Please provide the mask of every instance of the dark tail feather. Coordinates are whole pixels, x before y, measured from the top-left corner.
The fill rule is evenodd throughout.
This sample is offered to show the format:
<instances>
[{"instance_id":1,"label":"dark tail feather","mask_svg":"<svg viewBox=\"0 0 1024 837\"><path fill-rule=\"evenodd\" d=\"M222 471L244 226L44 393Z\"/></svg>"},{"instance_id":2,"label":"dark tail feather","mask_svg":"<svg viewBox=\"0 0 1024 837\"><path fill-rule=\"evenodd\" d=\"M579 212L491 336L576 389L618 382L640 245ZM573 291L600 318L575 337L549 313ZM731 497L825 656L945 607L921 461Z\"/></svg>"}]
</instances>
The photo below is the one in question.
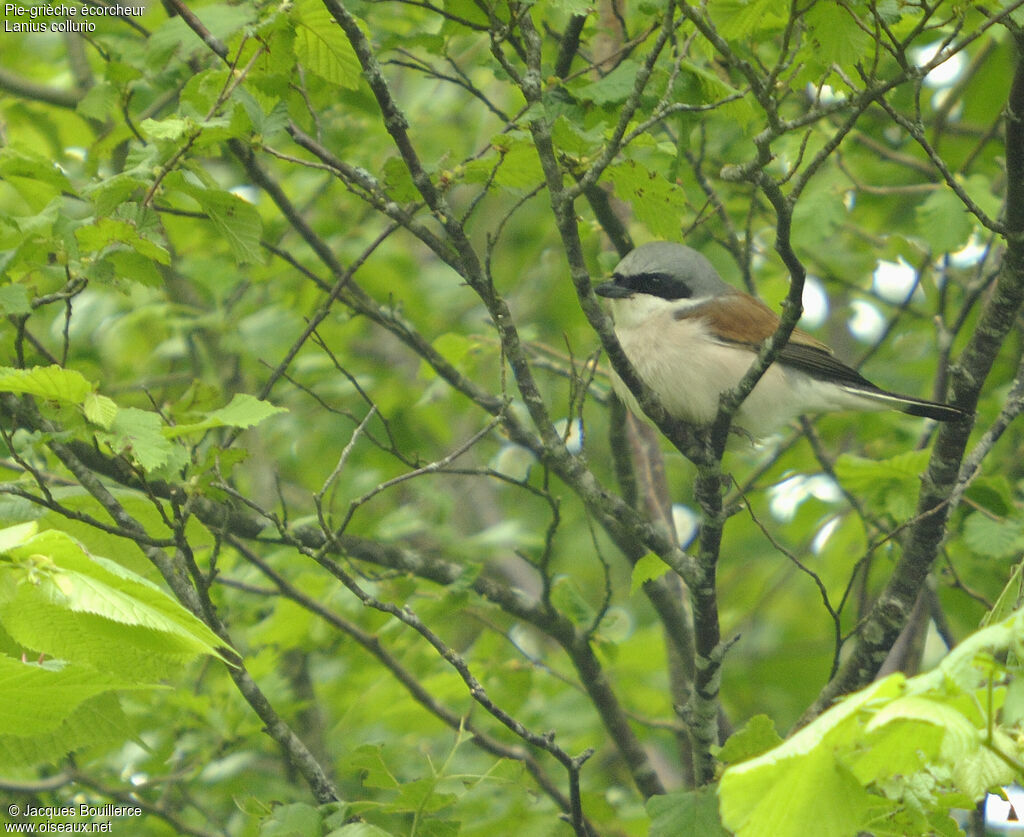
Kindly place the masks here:
<instances>
[{"instance_id":1,"label":"dark tail feather","mask_svg":"<svg viewBox=\"0 0 1024 837\"><path fill-rule=\"evenodd\" d=\"M893 409L897 409L907 414L924 417L943 422L954 421L962 418L967 414L957 407L882 390L865 380L863 385L855 387L849 385L843 388L849 392L875 401L880 405L885 405Z\"/></svg>"},{"instance_id":2,"label":"dark tail feather","mask_svg":"<svg viewBox=\"0 0 1024 837\"><path fill-rule=\"evenodd\" d=\"M903 403L900 409L905 413L916 416L924 417L943 422L953 421L963 418L966 414L962 409L952 406L924 400L913 399L903 396L898 397Z\"/></svg>"}]
</instances>

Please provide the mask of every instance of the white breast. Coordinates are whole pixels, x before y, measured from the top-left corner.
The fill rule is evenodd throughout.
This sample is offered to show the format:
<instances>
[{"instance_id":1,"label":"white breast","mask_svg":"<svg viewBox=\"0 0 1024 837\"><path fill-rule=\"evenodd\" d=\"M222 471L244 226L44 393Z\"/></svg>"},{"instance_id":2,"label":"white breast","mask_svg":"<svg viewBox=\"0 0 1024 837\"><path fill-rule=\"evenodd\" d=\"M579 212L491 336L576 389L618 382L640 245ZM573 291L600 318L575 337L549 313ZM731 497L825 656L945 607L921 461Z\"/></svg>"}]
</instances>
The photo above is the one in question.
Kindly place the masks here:
<instances>
[{"instance_id":1,"label":"white breast","mask_svg":"<svg viewBox=\"0 0 1024 837\"><path fill-rule=\"evenodd\" d=\"M632 298L612 301L618 339L638 374L672 415L698 425L710 424L717 413L720 395L737 385L756 357L749 349L716 341L701 318L675 319L672 313L685 306L685 302L664 300L646 295L637 295ZM737 412L733 424L756 436L766 435L801 414L840 409L876 409L874 405L794 369L775 364L769 368ZM643 415L636 400L614 372L612 378L614 390L634 413Z\"/></svg>"}]
</instances>

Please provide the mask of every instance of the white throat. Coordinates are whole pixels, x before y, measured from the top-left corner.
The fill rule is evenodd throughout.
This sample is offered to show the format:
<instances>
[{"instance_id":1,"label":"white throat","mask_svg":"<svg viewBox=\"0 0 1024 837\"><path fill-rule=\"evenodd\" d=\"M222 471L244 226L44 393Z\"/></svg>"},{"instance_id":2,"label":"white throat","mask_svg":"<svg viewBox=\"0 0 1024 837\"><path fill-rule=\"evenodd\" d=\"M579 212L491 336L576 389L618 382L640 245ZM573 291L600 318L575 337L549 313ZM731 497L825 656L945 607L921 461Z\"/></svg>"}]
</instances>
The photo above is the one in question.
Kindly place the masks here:
<instances>
[{"instance_id":1,"label":"white throat","mask_svg":"<svg viewBox=\"0 0 1024 837\"><path fill-rule=\"evenodd\" d=\"M709 301L711 297L670 300L648 294L636 293L629 298L610 299L610 307L617 328L626 330L641 327L649 320L679 311L690 309Z\"/></svg>"}]
</instances>

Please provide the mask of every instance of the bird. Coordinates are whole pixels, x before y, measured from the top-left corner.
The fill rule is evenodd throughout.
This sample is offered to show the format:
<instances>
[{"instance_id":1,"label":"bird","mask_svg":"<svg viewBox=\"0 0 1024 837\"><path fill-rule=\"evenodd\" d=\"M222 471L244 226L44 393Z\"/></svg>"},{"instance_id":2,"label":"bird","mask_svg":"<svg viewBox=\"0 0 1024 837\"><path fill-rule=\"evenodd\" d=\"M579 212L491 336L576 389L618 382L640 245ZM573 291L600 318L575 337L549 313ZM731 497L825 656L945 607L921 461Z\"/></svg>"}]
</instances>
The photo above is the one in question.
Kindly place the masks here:
<instances>
[{"instance_id":1,"label":"bird","mask_svg":"<svg viewBox=\"0 0 1024 837\"><path fill-rule=\"evenodd\" d=\"M634 248L618 263L609 280L595 286L593 291L608 300L617 339L640 379L652 390L671 417L699 426L710 425L716 417L721 394L737 385L754 361L762 343L776 331L781 318L760 300L725 283L705 256L685 245L657 240ZM876 411L892 409L942 422L960 420L966 413L957 407L884 390L838 359L827 345L797 328L733 416L733 427L755 438L763 438L800 415L849 410ZM617 395L637 416L644 416L636 400L619 376L612 371L612 386Z\"/></svg>"}]
</instances>

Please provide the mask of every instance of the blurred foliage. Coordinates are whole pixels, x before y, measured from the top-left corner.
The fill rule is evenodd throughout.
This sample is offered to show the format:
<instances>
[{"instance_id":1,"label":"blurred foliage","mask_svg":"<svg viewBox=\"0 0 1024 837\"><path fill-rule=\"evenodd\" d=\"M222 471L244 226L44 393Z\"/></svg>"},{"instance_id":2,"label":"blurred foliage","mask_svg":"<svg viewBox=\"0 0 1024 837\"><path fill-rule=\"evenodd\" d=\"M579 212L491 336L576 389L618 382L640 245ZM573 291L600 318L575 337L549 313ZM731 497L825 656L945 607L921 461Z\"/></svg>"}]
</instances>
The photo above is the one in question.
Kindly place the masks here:
<instances>
[{"instance_id":1,"label":"blurred foliage","mask_svg":"<svg viewBox=\"0 0 1024 837\"><path fill-rule=\"evenodd\" d=\"M763 171L786 187L798 182L790 242L821 294L804 325L885 389L944 399L948 366L968 339L1003 252L996 229L1006 183L1002 117L1012 71L1015 4L791 3L709 0L704 10L663 4L353 2L347 5L401 114L382 114L375 81L327 3L150 3L142 15L7 15L0 66L0 312L3 467L0 523L62 534L76 554L120 566L133 585L171 589L183 607L165 627L118 617L112 596L92 605L98 641L115 658L145 629L157 660L132 674L53 641L52 631L0 613L3 668L83 665L78 686L120 700L102 731L31 751L1 769L0 796L23 804L144 803L133 834L569 834L572 793L595 834L669 834L682 823L720 826L707 789L649 803L592 687L606 685L664 789L679 792L691 774L675 666L660 615L638 588L661 571L646 560L637 579L576 488L521 443L477 392L521 418L526 412L493 318L453 241L453 225L464 231L491 289L506 301L550 417L577 457L609 492L619 492L610 451L607 376L594 366L598 342L574 291L530 120L547 125L567 184L600 167L598 187L633 240L681 239L706 254L729 282L755 291L777 310L791 277L776 253L776 213L762 190L736 173L758 160L757 138L771 137ZM717 572L722 637L740 637L725 656L720 693L724 715L735 728L760 715L787 731L820 691L899 555L934 428L906 415L826 416L758 444L737 442L725 458L733 507ZM937 594L925 665L976 628L1004 591L1023 549L1021 429L1008 427L955 511L933 576ZM295 731L338 792L327 806L239 685L236 662L212 657L213 614L279 722ZM596 278L615 265L611 222L581 197L575 205L584 258ZM1017 327L998 356L978 410L979 436L1003 408L1021 357ZM6 543L0 598L28 602L38 567ZM693 510L693 466L664 445L671 501ZM28 21L90 25L81 35L10 28ZM565 755L594 754L569 770L538 742L548 734ZM192 643L175 668L163 665L169 640ZM893 792L890 804L925 821L921 805ZM104 491L140 528L113 517ZM538 738L534 742L489 709L495 707ZM426 207L425 182L449 213ZM54 591L46 607L73 609ZM459 391L440 358L467 382ZM543 73L528 68L536 44Z\"/></svg>"}]
</instances>

